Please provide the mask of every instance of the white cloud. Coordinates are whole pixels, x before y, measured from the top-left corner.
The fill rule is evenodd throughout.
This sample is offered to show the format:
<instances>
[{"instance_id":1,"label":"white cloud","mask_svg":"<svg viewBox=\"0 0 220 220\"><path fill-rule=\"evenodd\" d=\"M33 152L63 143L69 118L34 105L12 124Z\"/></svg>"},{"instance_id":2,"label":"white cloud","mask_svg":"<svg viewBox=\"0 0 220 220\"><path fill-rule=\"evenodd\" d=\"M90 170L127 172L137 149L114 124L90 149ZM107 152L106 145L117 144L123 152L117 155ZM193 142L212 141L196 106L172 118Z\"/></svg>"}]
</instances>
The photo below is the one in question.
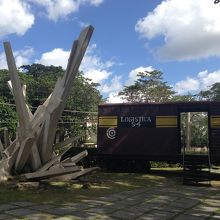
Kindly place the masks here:
<instances>
[{"instance_id":1,"label":"white cloud","mask_svg":"<svg viewBox=\"0 0 220 220\"><path fill-rule=\"evenodd\" d=\"M34 24L34 16L30 11L29 5L24 2L25 1L19 0L1 0L0 3L0 37L15 33L15 34L22 35Z\"/></svg>"},{"instance_id":2,"label":"white cloud","mask_svg":"<svg viewBox=\"0 0 220 220\"><path fill-rule=\"evenodd\" d=\"M40 14L43 14L51 20L56 21L61 18L66 18L70 14L78 11L81 5L88 5L97 7L102 4L104 0L0 0L0 38L6 36L10 34L24 35L28 29L30 29L34 23L35 17L31 11L31 7L36 13L39 8ZM86 23L82 23L81 25L86 25Z\"/></svg>"},{"instance_id":3,"label":"white cloud","mask_svg":"<svg viewBox=\"0 0 220 220\"><path fill-rule=\"evenodd\" d=\"M83 71L85 77L91 79L93 83L98 83L100 84L99 89L101 92L106 94L110 93L110 94L116 93L117 94L122 88L121 80L121 76L115 75L113 77L113 74L110 69L113 65L118 65L112 60L103 61L101 57L96 54L96 44L91 44L93 45L89 46L80 66L80 70ZM56 48L48 52L43 53L39 59L34 62L39 63L46 65L62 66L63 69L66 69L67 63L69 56L70 51L66 51L61 48ZM114 97L111 95L111 99ZM112 79L109 78L112 77Z\"/></svg>"},{"instance_id":4,"label":"white cloud","mask_svg":"<svg viewBox=\"0 0 220 220\"><path fill-rule=\"evenodd\" d=\"M186 80L183 80L176 83L174 87L175 90L178 94L197 93L202 90L208 90L211 85L217 82L220 82L220 70L215 71L210 73L206 70L197 74L197 77L193 78L187 77Z\"/></svg>"},{"instance_id":5,"label":"white cloud","mask_svg":"<svg viewBox=\"0 0 220 220\"><path fill-rule=\"evenodd\" d=\"M122 98L120 96L119 97L117 92L116 92L111 92L109 95L107 102L110 103L123 103L124 102Z\"/></svg>"},{"instance_id":6,"label":"white cloud","mask_svg":"<svg viewBox=\"0 0 220 220\"><path fill-rule=\"evenodd\" d=\"M137 78L138 73L142 72L149 71L149 72L154 70L155 69L151 66L145 67L141 66L139 67L138 67L130 71L128 78L128 79L125 84L127 86L131 85L136 81L138 77Z\"/></svg>"},{"instance_id":7,"label":"white cloud","mask_svg":"<svg viewBox=\"0 0 220 220\"><path fill-rule=\"evenodd\" d=\"M141 18L136 24L135 29L144 38L151 39L160 36L164 36L164 45L157 50L157 54L161 59L176 60L190 60L204 58L211 56L220 56L220 12L219 14L220 5L214 4L212 0L185 0L180 2L179 0L164 0L150 13L145 17Z\"/></svg>"},{"instance_id":8,"label":"white cloud","mask_svg":"<svg viewBox=\"0 0 220 220\"><path fill-rule=\"evenodd\" d=\"M220 70L215 71L211 73L209 73L206 69L205 71L198 73L198 79L201 85L201 87L200 85L201 90L205 90L209 88L208 87L217 82L220 82Z\"/></svg>"},{"instance_id":9,"label":"white cloud","mask_svg":"<svg viewBox=\"0 0 220 220\"><path fill-rule=\"evenodd\" d=\"M39 5L44 7L47 13L46 12L47 17L51 20L56 21L61 17L65 17L73 12L74 12L78 11L79 7L79 3L78 1L66 0L33 0L32 2Z\"/></svg>"},{"instance_id":10,"label":"white cloud","mask_svg":"<svg viewBox=\"0 0 220 220\"><path fill-rule=\"evenodd\" d=\"M187 77L187 79L185 80L180 81L176 83L174 88L177 93L180 94L194 93L198 91L199 89L199 83L198 79L195 79Z\"/></svg>"},{"instance_id":11,"label":"white cloud","mask_svg":"<svg viewBox=\"0 0 220 220\"><path fill-rule=\"evenodd\" d=\"M68 16L70 14L78 11L81 5L89 5L96 6L96 7L103 3L104 0L29 0L31 3L36 4L45 8L47 17L51 20L56 21L60 18L64 18Z\"/></svg>"},{"instance_id":12,"label":"white cloud","mask_svg":"<svg viewBox=\"0 0 220 220\"><path fill-rule=\"evenodd\" d=\"M85 55L82 61L80 68L84 73L85 77L92 79L93 82L97 83L101 83L105 80L107 80L112 73L112 72L108 69L114 65L114 62L110 60L105 62L103 62L101 58L95 54L96 45L94 44L90 46L89 46ZM66 69L67 63L69 56L70 51L66 51L61 48L56 48L51 51L47 52L46 52L42 54L40 59L39 59L34 62L46 65L62 66L63 69Z\"/></svg>"},{"instance_id":13,"label":"white cloud","mask_svg":"<svg viewBox=\"0 0 220 220\"><path fill-rule=\"evenodd\" d=\"M67 63L69 56L70 52L69 51L65 51L61 48L56 48L51 51L43 53L40 59L35 61L37 63L39 63L47 66L52 65L56 66L60 66L64 69L66 69L67 65Z\"/></svg>"},{"instance_id":14,"label":"white cloud","mask_svg":"<svg viewBox=\"0 0 220 220\"><path fill-rule=\"evenodd\" d=\"M118 75L115 75L111 81L105 84L101 87L101 91L104 93L109 93L108 102L113 103L123 103L124 101L122 98L122 96L118 96L118 93L123 90L124 87L122 83L122 76ZM133 84L138 77L137 76L138 73L148 71L152 71L155 69L151 66L146 67L140 66L130 71L128 78L125 83L126 86L129 86Z\"/></svg>"},{"instance_id":15,"label":"white cloud","mask_svg":"<svg viewBox=\"0 0 220 220\"><path fill-rule=\"evenodd\" d=\"M102 61L101 57L100 57L95 54L96 47L95 43L88 48L88 49L82 61L80 68L84 73L85 75L85 77L92 79L93 82L98 83L103 83L104 80L107 80L112 73L109 69L110 68L115 64L114 62L110 60L106 61L107 62Z\"/></svg>"},{"instance_id":16,"label":"white cloud","mask_svg":"<svg viewBox=\"0 0 220 220\"><path fill-rule=\"evenodd\" d=\"M16 51L13 53L15 58L16 65L19 69L20 66L30 64L32 55L34 54L34 52L33 48L28 47L26 48L25 49ZM5 55L6 54L2 53L0 55L0 69L8 69L8 68Z\"/></svg>"},{"instance_id":17,"label":"white cloud","mask_svg":"<svg viewBox=\"0 0 220 220\"><path fill-rule=\"evenodd\" d=\"M83 71L86 78L93 79L91 80L95 83L102 83L102 81L108 79L109 77L112 73L105 70L93 69L88 70L90 69L86 70L88 71Z\"/></svg>"},{"instance_id":18,"label":"white cloud","mask_svg":"<svg viewBox=\"0 0 220 220\"><path fill-rule=\"evenodd\" d=\"M101 91L101 92L105 93L116 92L120 92L118 91L122 90L123 87L121 83L121 78L123 77L116 75L109 81L111 82L107 83L106 83L102 86Z\"/></svg>"},{"instance_id":19,"label":"white cloud","mask_svg":"<svg viewBox=\"0 0 220 220\"><path fill-rule=\"evenodd\" d=\"M88 1L84 0L86 2L88 2L92 5L96 6L96 7L103 3L105 1L103 0L86 0Z\"/></svg>"}]
</instances>

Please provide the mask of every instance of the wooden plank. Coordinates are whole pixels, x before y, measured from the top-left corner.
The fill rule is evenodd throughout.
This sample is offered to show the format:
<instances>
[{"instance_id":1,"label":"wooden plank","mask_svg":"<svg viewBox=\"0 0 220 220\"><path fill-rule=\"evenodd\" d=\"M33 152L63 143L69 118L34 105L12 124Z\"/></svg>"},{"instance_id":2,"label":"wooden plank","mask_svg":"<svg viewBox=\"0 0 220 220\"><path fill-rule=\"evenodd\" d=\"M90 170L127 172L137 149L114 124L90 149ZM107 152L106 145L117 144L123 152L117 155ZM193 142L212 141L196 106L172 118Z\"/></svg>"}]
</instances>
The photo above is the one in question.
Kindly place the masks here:
<instances>
[{"instance_id":1,"label":"wooden plank","mask_svg":"<svg viewBox=\"0 0 220 220\"><path fill-rule=\"evenodd\" d=\"M73 162L67 163L65 163L61 162L62 166L65 167L72 167L76 165L77 164Z\"/></svg>"},{"instance_id":2,"label":"wooden plank","mask_svg":"<svg viewBox=\"0 0 220 220\"><path fill-rule=\"evenodd\" d=\"M42 166L41 160L38 150L36 142L36 140L35 140L32 146L30 154L30 162L32 170L36 171L37 170Z\"/></svg>"},{"instance_id":3,"label":"wooden plank","mask_svg":"<svg viewBox=\"0 0 220 220\"><path fill-rule=\"evenodd\" d=\"M38 180L45 179L52 177L66 174L71 173L82 170L83 168L80 166L74 166L76 167L66 168L59 168L55 170L38 171L36 172L24 174L24 177L29 180L36 180L34 179Z\"/></svg>"},{"instance_id":4,"label":"wooden plank","mask_svg":"<svg viewBox=\"0 0 220 220\"><path fill-rule=\"evenodd\" d=\"M43 141L43 137L44 127L45 123L43 122L39 128L40 129L36 130L36 141L38 148L40 156L42 153L41 148ZM42 163L43 165L43 162Z\"/></svg>"},{"instance_id":5,"label":"wooden plank","mask_svg":"<svg viewBox=\"0 0 220 220\"><path fill-rule=\"evenodd\" d=\"M9 173L14 165L15 165L18 153L19 153L19 143L16 143L14 150L12 154L8 159L8 169L10 170Z\"/></svg>"},{"instance_id":6,"label":"wooden plank","mask_svg":"<svg viewBox=\"0 0 220 220\"><path fill-rule=\"evenodd\" d=\"M40 105L42 106L39 106L34 114L33 118L31 122L31 126L32 126L34 132L36 132L44 121L45 120L45 116L46 108L44 105Z\"/></svg>"},{"instance_id":7,"label":"wooden plank","mask_svg":"<svg viewBox=\"0 0 220 220\"><path fill-rule=\"evenodd\" d=\"M19 124L20 128L19 131L18 139L21 145L19 149L18 156L15 164L15 168L17 171L21 171L27 161L28 157L31 156L31 161L36 158L36 161L33 161L33 166L35 170L41 163L40 158L44 164L52 158L54 138L55 136L57 124L60 117L65 106L69 92L70 92L72 83L78 71L78 68L84 55L93 31L93 27L89 26L82 31L77 41L75 41L72 49L66 74L63 78L58 80L54 91L45 104L46 109L44 108L39 109L33 118L28 109L25 103L24 95L22 88L19 78L16 66L11 47L9 42L4 42L5 51L11 79L12 84L12 88L15 99L16 107L18 113L19 119ZM43 140L42 145L36 145L35 140L42 135L43 135ZM41 157L38 156L39 154L37 146L41 147L40 152ZM34 138L36 132L38 137ZM43 116L39 117L39 112ZM38 131L41 126L41 132ZM62 86L65 85L65 88Z\"/></svg>"},{"instance_id":8,"label":"wooden plank","mask_svg":"<svg viewBox=\"0 0 220 220\"><path fill-rule=\"evenodd\" d=\"M20 129L20 135L19 140L22 144L21 140L25 140L24 141L19 150L18 157L16 161L15 170L16 168L20 170L21 170L27 161L28 158L31 152L36 154L32 155L34 159L36 164L38 163L37 167L41 166L41 163L39 159L39 154L35 147L34 146L35 150L33 152L32 149L34 141L30 141L32 140L28 138L34 136L34 135L30 122L31 117L30 110L29 112L25 102L25 98L19 77L16 66L14 57L12 51L11 46L9 42L4 42L4 45L7 62L11 81L14 98L15 99L16 109L18 114L18 118Z\"/></svg>"},{"instance_id":9,"label":"wooden plank","mask_svg":"<svg viewBox=\"0 0 220 220\"><path fill-rule=\"evenodd\" d=\"M0 153L3 153L4 149L4 147L0 139Z\"/></svg>"},{"instance_id":10,"label":"wooden plank","mask_svg":"<svg viewBox=\"0 0 220 220\"><path fill-rule=\"evenodd\" d=\"M78 42L76 39L73 43L70 54L68 61L67 67L64 75L63 86L64 87L65 87L68 80L71 74L71 73L70 69L71 71L72 62L74 58L75 53L76 53Z\"/></svg>"},{"instance_id":11,"label":"wooden plank","mask_svg":"<svg viewBox=\"0 0 220 220\"><path fill-rule=\"evenodd\" d=\"M68 181L76 179L83 176L87 174L95 171L101 168L97 167L93 167L91 168L87 168L77 172L65 175L63 175L51 178L51 181Z\"/></svg>"},{"instance_id":12,"label":"wooden plank","mask_svg":"<svg viewBox=\"0 0 220 220\"><path fill-rule=\"evenodd\" d=\"M44 166L43 166L38 170L41 171L45 171L50 168L50 167L56 163L60 162L61 155L60 155L58 156L57 156L50 160L48 163L44 164Z\"/></svg>"},{"instance_id":13,"label":"wooden plank","mask_svg":"<svg viewBox=\"0 0 220 220\"><path fill-rule=\"evenodd\" d=\"M44 171L48 169L53 165L57 163L60 163L60 161L62 157L65 153L69 151L69 149L73 148L71 147L69 148L61 154L56 156L50 160L50 161L45 164L43 164L45 165L38 170L40 171ZM71 161L72 163L72 160Z\"/></svg>"},{"instance_id":14,"label":"wooden plank","mask_svg":"<svg viewBox=\"0 0 220 220\"><path fill-rule=\"evenodd\" d=\"M27 109L29 117L29 119L32 119L33 117L33 115L28 105L26 104Z\"/></svg>"},{"instance_id":15,"label":"wooden plank","mask_svg":"<svg viewBox=\"0 0 220 220\"><path fill-rule=\"evenodd\" d=\"M5 149L4 152L7 157L10 157L11 156L18 141L18 139L16 139L11 143L13 144L9 144L11 145Z\"/></svg>"},{"instance_id":16,"label":"wooden plank","mask_svg":"<svg viewBox=\"0 0 220 220\"><path fill-rule=\"evenodd\" d=\"M46 100L43 104L43 105L38 106L38 107L34 113L32 121L31 121L33 129L35 128L33 127L37 127L39 126L43 123L44 119L43 115L44 117L44 115L50 100L51 96L51 93Z\"/></svg>"},{"instance_id":17,"label":"wooden plank","mask_svg":"<svg viewBox=\"0 0 220 220\"><path fill-rule=\"evenodd\" d=\"M79 134L81 135L77 135L76 137L71 137L67 139L66 139L62 142L60 142L54 145L54 148L63 147L74 142L75 141L76 141L83 137L83 134Z\"/></svg>"},{"instance_id":18,"label":"wooden plank","mask_svg":"<svg viewBox=\"0 0 220 220\"><path fill-rule=\"evenodd\" d=\"M45 119L44 125L41 136L42 136L42 142L41 140L42 145L40 146L40 150L42 162L44 164L51 160L52 154L52 148L49 148L48 150L47 144L48 140L50 137L49 138L50 123L50 119L51 115L47 112L45 112L45 116L46 120ZM50 149L50 153L49 151Z\"/></svg>"},{"instance_id":19,"label":"wooden plank","mask_svg":"<svg viewBox=\"0 0 220 220\"><path fill-rule=\"evenodd\" d=\"M10 176L10 174L8 168L8 160L10 159L6 158L1 160L0 161L0 168L1 166L0 171L0 183L3 182L7 181Z\"/></svg>"},{"instance_id":20,"label":"wooden plank","mask_svg":"<svg viewBox=\"0 0 220 220\"><path fill-rule=\"evenodd\" d=\"M68 79L63 78L65 89L64 93L62 95L61 99L66 101L67 99L67 97L71 89L73 81L77 73L83 57L85 53L87 47L91 38L94 29L92 26L88 26L81 32L79 37L77 41L76 42L76 49L75 46L72 47L73 53L71 51L71 56L69 60L70 64L67 75L69 76ZM64 107L66 103L67 102L63 103L63 107Z\"/></svg>"},{"instance_id":21,"label":"wooden plank","mask_svg":"<svg viewBox=\"0 0 220 220\"><path fill-rule=\"evenodd\" d=\"M53 105L56 101L56 99L61 99L61 95L63 91L62 79L64 76L62 78L60 77L58 78L53 91L50 96L50 99L48 101L47 108L50 108L51 106L52 103Z\"/></svg>"},{"instance_id":22,"label":"wooden plank","mask_svg":"<svg viewBox=\"0 0 220 220\"><path fill-rule=\"evenodd\" d=\"M64 167L60 164L62 163L57 163L59 164L56 164L50 167L49 170L56 170L60 168L64 169Z\"/></svg>"},{"instance_id":23,"label":"wooden plank","mask_svg":"<svg viewBox=\"0 0 220 220\"><path fill-rule=\"evenodd\" d=\"M34 170L38 170L42 165L40 156L37 145L36 141L37 141L35 137L35 139L32 143L32 145L31 146L30 141L28 145L27 145L22 149L23 146L22 143L24 141L22 137L20 137L20 142L19 142L21 145L19 156L20 157L21 157L23 161L21 161L20 165L24 166L27 161L29 157L30 159L30 164L32 169ZM18 128L17 131L20 131L20 128ZM20 167L20 171L22 168L23 167ZM20 154L24 154L25 155L20 155ZM12 145L11 149L13 147ZM24 161L25 159L26 161ZM18 161L17 163L19 163Z\"/></svg>"},{"instance_id":24,"label":"wooden plank","mask_svg":"<svg viewBox=\"0 0 220 220\"><path fill-rule=\"evenodd\" d=\"M55 128L54 130L55 125L57 125L59 119L66 104L68 95L70 93L73 81L78 71L79 66L84 55L94 29L92 26L90 26L86 28L81 32L76 44L76 47L71 48L74 50L69 60L71 66L68 68L70 72L66 72L64 77L62 79L62 83L64 84L56 86L58 87L57 88L52 94L49 105L48 106L49 108L51 103L54 103L54 100L56 97L62 100L62 101L59 106L54 111L53 116L51 113L51 116L47 118L48 122L47 123L48 128L50 128L46 131L49 135L48 131L50 131L50 138L46 138L46 135L44 135L45 139L45 141L42 147L42 152L43 152L41 156L43 162L47 162L51 157L50 153L52 152L56 130ZM66 79L66 75L70 76L67 81ZM65 85L64 90L62 86L63 85ZM46 129L47 127L45 127L45 131ZM59 91L58 93L56 92Z\"/></svg>"},{"instance_id":25,"label":"wooden plank","mask_svg":"<svg viewBox=\"0 0 220 220\"><path fill-rule=\"evenodd\" d=\"M63 163L71 163L72 161L70 157L67 158L61 161Z\"/></svg>"},{"instance_id":26,"label":"wooden plank","mask_svg":"<svg viewBox=\"0 0 220 220\"><path fill-rule=\"evenodd\" d=\"M5 127L4 130L4 148L7 148L9 145L9 135L8 128Z\"/></svg>"},{"instance_id":27,"label":"wooden plank","mask_svg":"<svg viewBox=\"0 0 220 220\"><path fill-rule=\"evenodd\" d=\"M13 95L14 95L13 92L12 82L9 80L7 83L10 90L12 94ZM26 103L27 111L28 109L29 118L32 118L33 116L33 115L28 105ZM25 99L26 95L26 85L22 85L22 91Z\"/></svg>"},{"instance_id":28,"label":"wooden plank","mask_svg":"<svg viewBox=\"0 0 220 220\"><path fill-rule=\"evenodd\" d=\"M7 81L7 83L8 87L12 94L13 95L14 95L13 92L11 80Z\"/></svg>"},{"instance_id":29,"label":"wooden plank","mask_svg":"<svg viewBox=\"0 0 220 220\"><path fill-rule=\"evenodd\" d=\"M18 115L19 124L21 127L21 129L25 136L26 133L29 132L30 125L29 124L28 110L27 109L24 96L21 85L16 66L14 57L12 51L11 46L9 42L4 42L4 47L7 61L9 72L10 77L12 85L13 93L15 101L16 107L16 108Z\"/></svg>"},{"instance_id":30,"label":"wooden plank","mask_svg":"<svg viewBox=\"0 0 220 220\"><path fill-rule=\"evenodd\" d=\"M76 155L71 158L72 162L76 163L80 161L82 159L88 155L88 151L86 150L85 150L80 153Z\"/></svg>"},{"instance_id":31,"label":"wooden plank","mask_svg":"<svg viewBox=\"0 0 220 220\"><path fill-rule=\"evenodd\" d=\"M21 127L20 128L19 123L16 130L16 139L17 139L19 143L21 143L23 139L23 135Z\"/></svg>"},{"instance_id":32,"label":"wooden plank","mask_svg":"<svg viewBox=\"0 0 220 220\"><path fill-rule=\"evenodd\" d=\"M31 136L27 138L20 144L20 147L19 151L15 165L15 170L19 172L20 171L22 170L26 162L30 155L30 152L35 141L35 137L33 136Z\"/></svg>"},{"instance_id":33,"label":"wooden plank","mask_svg":"<svg viewBox=\"0 0 220 220\"><path fill-rule=\"evenodd\" d=\"M41 149L41 158L43 163L47 162L51 159L53 150L53 145L56 133L57 125L56 120L51 120L51 118L55 118L53 116L53 114L56 114L56 112L60 107L57 103L57 109L54 109L54 111L52 113L46 112L46 118L44 126L43 141Z\"/></svg>"}]
</instances>

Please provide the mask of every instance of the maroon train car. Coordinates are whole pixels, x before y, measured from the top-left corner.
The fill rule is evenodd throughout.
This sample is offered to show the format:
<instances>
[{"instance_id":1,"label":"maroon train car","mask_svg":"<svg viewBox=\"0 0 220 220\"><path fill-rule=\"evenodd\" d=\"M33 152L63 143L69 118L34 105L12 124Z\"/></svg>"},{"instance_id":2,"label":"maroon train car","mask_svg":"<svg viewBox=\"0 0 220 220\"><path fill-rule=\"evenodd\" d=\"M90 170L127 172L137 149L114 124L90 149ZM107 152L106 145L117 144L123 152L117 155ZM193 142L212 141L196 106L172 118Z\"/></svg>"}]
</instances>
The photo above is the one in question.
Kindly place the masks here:
<instances>
[{"instance_id":1,"label":"maroon train car","mask_svg":"<svg viewBox=\"0 0 220 220\"><path fill-rule=\"evenodd\" d=\"M98 151L97 155L107 161L112 162L124 160L129 161L143 161L141 162L154 161L182 162L181 149L180 115L184 112L207 112L208 120L208 134L210 159L212 163L220 163L220 102L170 102L172 103L150 104L108 104L100 105L98 111L98 130L97 145Z\"/></svg>"}]
</instances>

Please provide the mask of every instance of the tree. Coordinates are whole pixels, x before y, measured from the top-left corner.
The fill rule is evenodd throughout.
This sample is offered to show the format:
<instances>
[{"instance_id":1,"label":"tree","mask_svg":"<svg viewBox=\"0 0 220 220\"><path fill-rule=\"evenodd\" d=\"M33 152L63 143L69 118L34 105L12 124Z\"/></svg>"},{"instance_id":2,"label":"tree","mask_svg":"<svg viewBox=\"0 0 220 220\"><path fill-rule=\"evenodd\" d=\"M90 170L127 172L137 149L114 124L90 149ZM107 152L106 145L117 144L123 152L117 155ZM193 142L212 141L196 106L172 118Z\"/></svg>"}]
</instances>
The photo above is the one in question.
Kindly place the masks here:
<instances>
[{"instance_id":1,"label":"tree","mask_svg":"<svg viewBox=\"0 0 220 220\"><path fill-rule=\"evenodd\" d=\"M69 111L64 111L61 119L59 124L58 131L62 136L76 135L79 133L85 132L86 128L86 121L91 121L91 116L85 112L97 112L97 108L98 104L102 102L102 97L100 93L97 89L98 84L93 83L91 80L84 77L83 72L78 72L74 81L72 89L67 101L65 109L71 110ZM27 91L28 101L31 106L37 107L38 105L43 103L52 91L54 87L58 77L64 75L64 70L60 67L50 66L46 66L39 64L31 64L33 65L21 66L24 73L22 76L27 85Z\"/></svg>"},{"instance_id":2,"label":"tree","mask_svg":"<svg viewBox=\"0 0 220 220\"><path fill-rule=\"evenodd\" d=\"M187 102L196 101L197 99L197 95L193 95L189 93L190 94L184 95L176 95L172 97L171 101L176 102L180 101L181 102Z\"/></svg>"},{"instance_id":3,"label":"tree","mask_svg":"<svg viewBox=\"0 0 220 220\"><path fill-rule=\"evenodd\" d=\"M215 83L211 86L209 90L201 91L200 92L198 95L200 98L200 99L212 101L220 101L220 83L218 82L216 83Z\"/></svg>"},{"instance_id":4,"label":"tree","mask_svg":"<svg viewBox=\"0 0 220 220\"><path fill-rule=\"evenodd\" d=\"M43 103L46 99L51 93L52 92L58 77L63 75L64 74L64 70L60 67L52 66L45 66L41 64L34 64L30 65L23 65L20 69L23 71L20 75L27 87L27 100L30 105L34 107L36 107Z\"/></svg>"},{"instance_id":5,"label":"tree","mask_svg":"<svg viewBox=\"0 0 220 220\"><path fill-rule=\"evenodd\" d=\"M12 94L11 93L8 87L7 83L10 79L9 77L8 70L0 70L0 97L2 97L2 99L6 102L10 103L14 103Z\"/></svg>"},{"instance_id":6,"label":"tree","mask_svg":"<svg viewBox=\"0 0 220 220\"><path fill-rule=\"evenodd\" d=\"M186 143L187 138L188 134L190 137L190 143L189 143L191 147L203 147L208 146L208 117L207 112L182 112L180 115L181 136L184 143Z\"/></svg>"},{"instance_id":7,"label":"tree","mask_svg":"<svg viewBox=\"0 0 220 220\"><path fill-rule=\"evenodd\" d=\"M11 137L15 135L15 132L17 124L17 116L15 106L13 105L14 103L13 97L7 85L7 83L9 80L8 70L0 70L0 130L1 136L5 127L7 127L9 131L9 134Z\"/></svg>"},{"instance_id":8,"label":"tree","mask_svg":"<svg viewBox=\"0 0 220 220\"><path fill-rule=\"evenodd\" d=\"M59 128L61 132L67 134L69 133L76 134L87 131L87 122L90 123L96 122L97 118L97 114L92 113L98 111L98 104L100 104L104 101L101 94L96 87L100 85L92 82L91 79L85 78L83 72L78 72L72 88L71 92L67 101L66 109L74 110L69 112L67 111L63 113L63 123L65 124L60 124ZM96 127L91 126L92 131L96 133ZM70 123L65 123L66 122L72 122Z\"/></svg>"},{"instance_id":9,"label":"tree","mask_svg":"<svg viewBox=\"0 0 220 220\"><path fill-rule=\"evenodd\" d=\"M81 132L85 132L85 122L92 120L94 114L87 114L87 112L97 112L97 107L99 103L104 102L100 93L97 89L98 84L92 82L91 80L84 77L83 72L79 72L76 77L73 86L72 90L67 101L65 109L69 109L71 111L64 111L60 121L58 130L64 135L73 135ZM27 102L30 107L34 114L34 112L39 105L43 103L53 90L58 77L64 75L64 70L60 67L50 66L46 66L39 64L34 64L30 65L25 65L20 68L20 72L19 74L23 84L26 84L27 88ZM7 85L8 79L9 81L8 70L0 70L0 96L6 104L10 103L14 103L13 97ZM2 114L1 118L9 118ZM11 127L10 123L6 125ZM16 126L16 122L13 126ZM10 130L14 130L14 128Z\"/></svg>"},{"instance_id":10,"label":"tree","mask_svg":"<svg viewBox=\"0 0 220 220\"><path fill-rule=\"evenodd\" d=\"M17 126L17 116L15 108L15 106L11 105L10 105L7 103L5 101L1 96L0 99L0 132L2 135L2 131L3 133L5 127L8 128L9 132L9 133L11 137L15 135L15 131Z\"/></svg>"},{"instance_id":11,"label":"tree","mask_svg":"<svg viewBox=\"0 0 220 220\"><path fill-rule=\"evenodd\" d=\"M142 72L138 74L138 78L134 83L133 85L127 86L122 90L119 94L122 98L128 102L140 102L149 103L154 102L158 103L168 101L170 101L172 97L175 93L170 86L167 85L167 82L163 81L162 72L160 71L155 70L153 71L148 71Z\"/></svg>"}]
</instances>

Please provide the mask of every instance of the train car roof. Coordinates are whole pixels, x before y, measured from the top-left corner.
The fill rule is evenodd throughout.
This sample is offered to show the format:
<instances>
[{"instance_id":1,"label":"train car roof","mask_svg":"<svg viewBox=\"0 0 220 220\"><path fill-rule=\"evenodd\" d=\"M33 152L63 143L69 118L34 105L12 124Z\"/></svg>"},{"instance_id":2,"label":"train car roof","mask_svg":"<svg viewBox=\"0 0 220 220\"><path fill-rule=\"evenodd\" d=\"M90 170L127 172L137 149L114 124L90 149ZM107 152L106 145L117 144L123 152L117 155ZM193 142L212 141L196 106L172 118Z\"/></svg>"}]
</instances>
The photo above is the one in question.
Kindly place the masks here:
<instances>
[{"instance_id":1,"label":"train car roof","mask_svg":"<svg viewBox=\"0 0 220 220\"><path fill-rule=\"evenodd\" d=\"M153 103L154 102L150 103L110 103L100 104L99 107L116 106L134 106L138 105L136 106L147 105L194 105L196 106L208 104L208 105L213 104L215 104L220 105L220 101L177 101L175 102L169 102Z\"/></svg>"}]
</instances>

